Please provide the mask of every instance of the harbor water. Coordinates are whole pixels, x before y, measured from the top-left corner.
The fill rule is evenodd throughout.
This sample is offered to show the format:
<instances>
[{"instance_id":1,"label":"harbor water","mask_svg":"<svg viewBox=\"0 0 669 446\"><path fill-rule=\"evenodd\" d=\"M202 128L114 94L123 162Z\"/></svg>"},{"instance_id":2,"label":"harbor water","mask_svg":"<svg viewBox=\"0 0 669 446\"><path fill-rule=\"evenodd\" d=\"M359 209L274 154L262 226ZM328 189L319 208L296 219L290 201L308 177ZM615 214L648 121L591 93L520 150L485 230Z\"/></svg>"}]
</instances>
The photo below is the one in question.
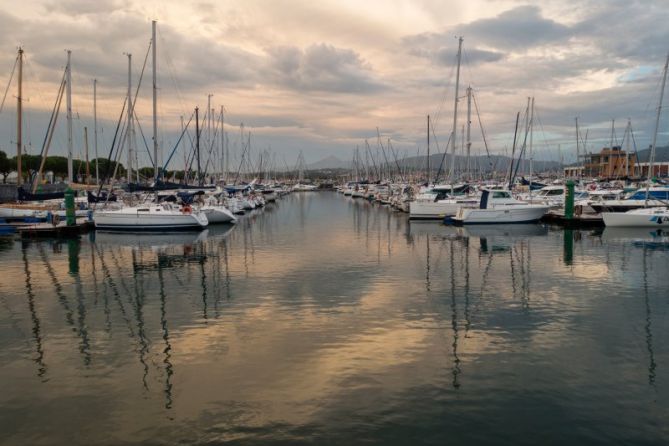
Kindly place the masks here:
<instances>
[{"instance_id":1,"label":"harbor water","mask_svg":"<svg viewBox=\"0 0 669 446\"><path fill-rule=\"evenodd\" d=\"M236 226L211 226L204 231L160 235L92 233L73 240L21 241L13 237L0 239L0 445L342 444L528 445L543 444L669 444L669 251L664 234L648 230L565 230L536 224L454 228L437 223L409 222L406 215L367 201L327 192L293 194L241 218Z\"/></svg>"}]
</instances>

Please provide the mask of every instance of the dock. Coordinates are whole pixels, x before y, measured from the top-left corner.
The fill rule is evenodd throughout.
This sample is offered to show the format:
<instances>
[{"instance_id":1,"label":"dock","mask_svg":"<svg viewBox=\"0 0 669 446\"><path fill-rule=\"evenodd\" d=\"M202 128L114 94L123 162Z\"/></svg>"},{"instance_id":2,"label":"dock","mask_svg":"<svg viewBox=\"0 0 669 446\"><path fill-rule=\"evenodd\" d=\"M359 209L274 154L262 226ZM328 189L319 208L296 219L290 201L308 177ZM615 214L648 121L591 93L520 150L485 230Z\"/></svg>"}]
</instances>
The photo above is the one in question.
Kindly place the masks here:
<instances>
[{"instance_id":1,"label":"dock","mask_svg":"<svg viewBox=\"0 0 669 446\"><path fill-rule=\"evenodd\" d=\"M541 221L545 223L557 225L569 229L592 228L604 227L604 222L601 214L589 214L587 213L574 215L572 218L566 218L563 210L552 210L542 217Z\"/></svg>"},{"instance_id":2,"label":"dock","mask_svg":"<svg viewBox=\"0 0 669 446\"><path fill-rule=\"evenodd\" d=\"M95 226L93 222L83 219L81 219L73 225L67 225L65 221L60 222L56 225L49 223L22 224L15 227L15 231L19 234L21 238L62 238L75 237L93 230Z\"/></svg>"}]
</instances>

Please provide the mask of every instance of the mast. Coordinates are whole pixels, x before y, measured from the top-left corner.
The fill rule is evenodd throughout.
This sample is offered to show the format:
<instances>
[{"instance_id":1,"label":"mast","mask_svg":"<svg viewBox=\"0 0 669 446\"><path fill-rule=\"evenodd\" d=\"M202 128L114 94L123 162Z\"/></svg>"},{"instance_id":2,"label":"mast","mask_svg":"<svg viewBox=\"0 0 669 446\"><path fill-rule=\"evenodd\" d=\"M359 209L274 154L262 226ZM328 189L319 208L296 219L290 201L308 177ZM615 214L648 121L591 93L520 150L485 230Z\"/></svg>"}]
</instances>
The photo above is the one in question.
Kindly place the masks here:
<instances>
[{"instance_id":1,"label":"mast","mask_svg":"<svg viewBox=\"0 0 669 446\"><path fill-rule=\"evenodd\" d=\"M577 175L580 176L579 172L579 168L580 160L579 162L580 157L579 142L579 132L578 117L575 118L576 138L576 151L577 159L576 161Z\"/></svg>"},{"instance_id":2,"label":"mast","mask_svg":"<svg viewBox=\"0 0 669 446\"><path fill-rule=\"evenodd\" d=\"M512 149L509 170L509 174L508 187L510 191L512 189L513 177L513 168L515 152L517 138L519 119L520 112L518 112L517 115L515 127L513 144Z\"/></svg>"},{"instance_id":3,"label":"mast","mask_svg":"<svg viewBox=\"0 0 669 446\"><path fill-rule=\"evenodd\" d=\"M225 107L221 106L220 113L221 126L220 137L221 137L220 142L220 154L219 158L221 175L220 178L221 180L223 178L224 166L224 150L225 142L224 119L224 108Z\"/></svg>"},{"instance_id":4,"label":"mast","mask_svg":"<svg viewBox=\"0 0 669 446\"><path fill-rule=\"evenodd\" d=\"M631 118L628 118L627 131L626 129L627 139L626 144L625 167L625 176L629 177L630 176L629 171L629 164L630 150L630 145L632 134L631 136L632 129L631 122Z\"/></svg>"},{"instance_id":5,"label":"mast","mask_svg":"<svg viewBox=\"0 0 669 446\"><path fill-rule=\"evenodd\" d=\"M158 157L157 124L157 61L156 22L154 19L152 22L152 81L153 98L152 102L153 112L153 148L154 170L154 183L158 180L159 176Z\"/></svg>"},{"instance_id":6,"label":"mast","mask_svg":"<svg viewBox=\"0 0 669 446\"><path fill-rule=\"evenodd\" d=\"M195 108L196 130L196 145L197 167L197 171L198 185L201 186L202 184L200 160L200 141L199 118L199 108L197 107Z\"/></svg>"},{"instance_id":7,"label":"mast","mask_svg":"<svg viewBox=\"0 0 669 446\"><path fill-rule=\"evenodd\" d=\"M206 112L207 120L207 134L206 145L208 156L208 161L211 156L211 146L212 148L211 139L212 136L211 131L212 120L211 105L211 100L212 94L208 94L207 97L208 98L207 103L207 114Z\"/></svg>"},{"instance_id":8,"label":"mast","mask_svg":"<svg viewBox=\"0 0 669 446\"><path fill-rule=\"evenodd\" d=\"M229 170L229 158L230 160L229 151L229 142L227 137L224 131L225 141L225 180L227 185L228 180Z\"/></svg>"},{"instance_id":9,"label":"mast","mask_svg":"<svg viewBox=\"0 0 669 446\"><path fill-rule=\"evenodd\" d=\"M665 62L663 73L663 78L661 86L659 103L657 111L655 126L649 160L649 168L646 189L645 203L644 206L647 207L649 195L649 185L652 180L657 137L663 100L664 91L666 83L667 74L669 63L669 53Z\"/></svg>"},{"instance_id":10,"label":"mast","mask_svg":"<svg viewBox=\"0 0 669 446\"><path fill-rule=\"evenodd\" d=\"M97 79L94 79L93 84L93 90L94 98L93 103L94 111L93 109L94 117L94 148L96 160L95 164L96 180L96 185L99 185L99 171L98 148L98 143L97 120Z\"/></svg>"},{"instance_id":11,"label":"mast","mask_svg":"<svg viewBox=\"0 0 669 446\"><path fill-rule=\"evenodd\" d=\"M73 165L72 156L73 148L72 125L72 110L71 87L71 51L67 49L67 61L66 70L67 74L66 79L66 97L67 119L68 157L68 183L73 183Z\"/></svg>"},{"instance_id":12,"label":"mast","mask_svg":"<svg viewBox=\"0 0 669 446\"><path fill-rule=\"evenodd\" d=\"M132 163L133 157L131 143L132 113L133 113L131 85L132 83L131 72L132 56L129 52L127 55L128 59L128 80L127 103L128 104L127 111L126 139L127 159L127 182L132 183Z\"/></svg>"},{"instance_id":13,"label":"mast","mask_svg":"<svg viewBox=\"0 0 669 446\"><path fill-rule=\"evenodd\" d=\"M17 186L22 186L22 81L23 49L19 46L18 53L18 85L17 108Z\"/></svg>"},{"instance_id":14,"label":"mast","mask_svg":"<svg viewBox=\"0 0 669 446\"><path fill-rule=\"evenodd\" d=\"M467 127L466 140L467 138L466 147L466 154L467 160L466 164L467 174L468 178L471 178L470 152L471 150L471 108L472 94L472 90L471 86L468 86L467 91Z\"/></svg>"},{"instance_id":15,"label":"mast","mask_svg":"<svg viewBox=\"0 0 669 446\"><path fill-rule=\"evenodd\" d=\"M526 171L526 167L525 161L527 145L527 139L529 135L530 123L530 111L531 97L527 97L527 102L525 114L525 133L521 151L519 155L519 158L517 166L522 166L522 175L525 175ZM516 167L516 172L518 169Z\"/></svg>"},{"instance_id":16,"label":"mast","mask_svg":"<svg viewBox=\"0 0 669 446\"><path fill-rule=\"evenodd\" d=\"M86 179L85 183L88 184L90 183L90 173L89 156L88 137L87 128L85 125L84 130L84 138L85 150L86 172Z\"/></svg>"},{"instance_id":17,"label":"mast","mask_svg":"<svg viewBox=\"0 0 669 446\"><path fill-rule=\"evenodd\" d=\"M184 184L187 184L188 174L187 175L188 163L188 156L185 150L183 151L184 161L184 172L183 177L182 179ZM184 128L184 119L182 114L180 117L181 131L182 136L185 133ZM183 143L179 142L179 146L180 144L182 146Z\"/></svg>"},{"instance_id":18,"label":"mast","mask_svg":"<svg viewBox=\"0 0 669 446\"><path fill-rule=\"evenodd\" d=\"M429 188L430 180L430 117L431 116L427 115L427 185Z\"/></svg>"},{"instance_id":19,"label":"mast","mask_svg":"<svg viewBox=\"0 0 669 446\"><path fill-rule=\"evenodd\" d=\"M534 108L534 97L532 97L531 102L531 108L529 126L530 139L529 146L529 192L530 202L532 202L532 187L533 165L533 130Z\"/></svg>"},{"instance_id":20,"label":"mast","mask_svg":"<svg viewBox=\"0 0 669 446\"><path fill-rule=\"evenodd\" d=\"M456 82L455 86L454 109L452 133L451 144L451 159L449 175L449 179L452 184L453 180L455 161L456 135L457 129L457 120L459 85L460 71L462 47L463 38L459 37L459 43L458 48L457 59Z\"/></svg>"}]
</instances>

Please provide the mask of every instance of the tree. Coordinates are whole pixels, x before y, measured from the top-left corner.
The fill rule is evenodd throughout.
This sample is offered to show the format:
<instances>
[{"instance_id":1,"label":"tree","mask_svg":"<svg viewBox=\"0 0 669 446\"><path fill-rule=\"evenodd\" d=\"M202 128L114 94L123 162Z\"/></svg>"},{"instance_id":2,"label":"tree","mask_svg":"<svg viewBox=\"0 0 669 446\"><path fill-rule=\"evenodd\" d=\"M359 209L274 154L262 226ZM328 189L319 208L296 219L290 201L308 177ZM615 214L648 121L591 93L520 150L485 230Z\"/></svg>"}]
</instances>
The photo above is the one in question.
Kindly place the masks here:
<instances>
[{"instance_id":1,"label":"tree","mask_svg":"<svg viewBox=\"0 0 669 446\"><path fill-rule=\"evenodd\" d=\"M140 176L147 179L153 179L154 175L154 168L152 167L143 167L139 169Z\"/></svg>"},{"instance_id":2,"label":"tree","mask_svg":"<svg viewBox=\"0 0 669 446\"><path fill-rule=\"evenodd\" d=\"M11 160L7 156L7 155L4 151L0 151L0 172L3 176L3 184L6 184L6 180L9 173L13 171Z\"/></svg>"}]
</instances>

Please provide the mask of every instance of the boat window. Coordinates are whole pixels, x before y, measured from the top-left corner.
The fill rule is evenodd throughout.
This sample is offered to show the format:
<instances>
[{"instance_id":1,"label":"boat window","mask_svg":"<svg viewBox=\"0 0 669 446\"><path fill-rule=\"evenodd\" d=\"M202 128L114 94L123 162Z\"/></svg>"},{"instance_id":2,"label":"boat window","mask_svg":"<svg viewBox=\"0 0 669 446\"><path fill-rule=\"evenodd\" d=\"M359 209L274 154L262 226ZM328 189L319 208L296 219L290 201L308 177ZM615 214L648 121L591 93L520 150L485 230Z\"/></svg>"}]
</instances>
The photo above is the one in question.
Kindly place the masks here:
<instances>
[{"instance_id":1,"label":"boat window","mask_svg":"<svg viewBox=\"0 0 669 446\"><path fill-rule=\"evenodd\" d=\"M139 212L149 212L149 209L147 208L140 208L136 210Z\"/></svg>"},{"instance_id":2,"label":"boat window","mask_svg":"<svg viewBox=\"0 0 669 446\"><path fill-rule=\"evenodd\" d=\"M509 198L509 196L508 192L502 191L496 191L494 192L493 193L492 198Z\"/></svg>"},{"instance_id":3,"label":"boat window","mask_svg":"<svg viewBox=\"0 0 669 446\"><path fill-rule=\"evenodd\" d=\"M563 194L563 190L561 189L554 189L556 190L552 190L548 191L548 195L553 195L553 196L557 195L561 195Z\"/></svg>"}]
</instances>

